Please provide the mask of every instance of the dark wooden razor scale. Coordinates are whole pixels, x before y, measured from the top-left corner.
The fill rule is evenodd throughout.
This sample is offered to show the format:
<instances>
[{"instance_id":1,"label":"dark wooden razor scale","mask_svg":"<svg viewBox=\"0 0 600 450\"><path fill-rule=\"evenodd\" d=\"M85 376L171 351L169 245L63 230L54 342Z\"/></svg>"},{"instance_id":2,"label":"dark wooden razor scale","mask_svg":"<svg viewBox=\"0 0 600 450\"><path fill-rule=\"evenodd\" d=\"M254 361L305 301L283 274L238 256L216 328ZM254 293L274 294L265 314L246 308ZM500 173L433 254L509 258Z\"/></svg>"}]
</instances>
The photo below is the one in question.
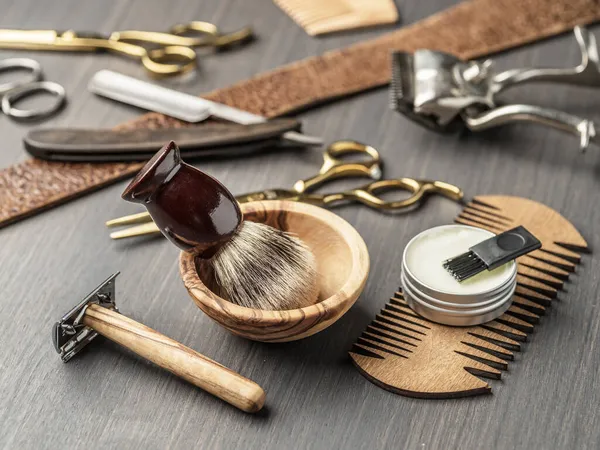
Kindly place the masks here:
<instances>
[{"instance_id":1,"label":"dark wooden razor scale","mask_svg":"<svg viewBox=\"0 0 600 450\"><path fill-rule=\"evenodd\" d=\"M508 311L497 319L479 326L453 327L434 323L423 318L410 309L400 290L396 292L355 343L350 353L351 358L360 372L373 383L392 392L406 396L424 398L453 398L489 393L492 388L483 378L499 379L530 334L580 261L581 254L588 251L587 243L573 225L557 212L547 206L525 198L505 196L480 196L474 198L455 219L457 223L479 227L497 234L522 224L543 242L541 248L518 259L517 287L512 304Z\"/></svg>"}]
</instances>

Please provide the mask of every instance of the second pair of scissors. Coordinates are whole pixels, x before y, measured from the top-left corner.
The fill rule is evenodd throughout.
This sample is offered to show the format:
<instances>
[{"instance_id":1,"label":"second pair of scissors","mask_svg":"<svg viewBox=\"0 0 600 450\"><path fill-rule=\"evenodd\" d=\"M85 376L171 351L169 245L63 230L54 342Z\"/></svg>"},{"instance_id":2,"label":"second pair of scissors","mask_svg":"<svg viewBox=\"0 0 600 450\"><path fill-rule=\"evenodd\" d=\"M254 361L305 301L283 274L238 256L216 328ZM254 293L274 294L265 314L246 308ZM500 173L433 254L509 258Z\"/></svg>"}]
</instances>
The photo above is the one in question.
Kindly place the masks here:
<instances>
[{"instance_id":1,"label":"second pair of scissors","mask_svg":"<svg viewBox=\"0 0 600 450\"><path fill-rule=\"evenodd\" d=\"M221 33L215 25L207 22L194 21L189 23L175 25L168 33L134 30L116 31L107 36L97 33L48 30L24 30L0 29L0 48L15 49L91 52L106 51L115 52L139 59L149 72L158 76L165 76L183 73L195 69L197 56L194 47L211 47L218 50L250 40L253 36L252 29L247 27L231 33Z\"/></svg>"},{"instance_id":2,"label":"second pair of scissors","mask_svg":"<svg viewBox=\"0 0 600 450\"><path fill-rule=\"evenodd\" d=\"M382 165L380 156L377 150L370 146L353 141L336 141L324 151L324 162L318 174L307 179L297 181L291 189L270 189L237 196L236 200L240 203L267 200L276 200L299 201L327 207L346 202L358 202L375 209L386 211L397 211L410 210L423 202L428 194L439 194L459 202L463 196L462 190L456 186L444 182L406 178L382 180ZM119 239L150 234L160 233L148 213L140 213L108 221L106 225L110 227L137 224L142 224L111 233L111 239ZM321 194L313 192L318 188L336 179L365 177L375 180L361 187L337 193ZM401 200L387 201L379 195L391 191L409 191L410 197ZM359 159L348 160L349 155Z\"/></svg>"}]
</instances>

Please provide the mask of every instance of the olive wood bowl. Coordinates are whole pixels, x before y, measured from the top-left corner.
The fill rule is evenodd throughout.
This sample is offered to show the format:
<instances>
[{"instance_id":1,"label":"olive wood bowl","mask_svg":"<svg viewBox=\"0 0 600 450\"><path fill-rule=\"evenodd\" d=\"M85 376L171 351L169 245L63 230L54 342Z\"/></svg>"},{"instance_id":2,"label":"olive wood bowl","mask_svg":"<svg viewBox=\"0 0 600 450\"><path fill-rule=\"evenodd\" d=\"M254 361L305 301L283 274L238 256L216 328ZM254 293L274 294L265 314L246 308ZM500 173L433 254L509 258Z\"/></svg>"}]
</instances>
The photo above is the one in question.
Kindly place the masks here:
<instances>
[{"instance_id":1,"label":"olive wood bowl","mask_svg":"<svg viewBox=\"0 0 600 450\"><path fill-rule=\"evenodd\" d=\"M281 342L297 340L314 334L328 327L341 317L356 301L364 288L369 270L369 257L367 248L361 236L350 224L330 211L304 203L285 201L261 201L241 204L244 220L265 223L276 228L294 233L308 245L316 257L318 268L319 298L316 304L299 309L274 311L254 309L238 306L215 294L210 288L214 280L206 264L189 253L183 251L180 256L180 272L185 286L197 306L209 316L232 333L253 340L267 342Z\"/></svg>"}]
</instances>

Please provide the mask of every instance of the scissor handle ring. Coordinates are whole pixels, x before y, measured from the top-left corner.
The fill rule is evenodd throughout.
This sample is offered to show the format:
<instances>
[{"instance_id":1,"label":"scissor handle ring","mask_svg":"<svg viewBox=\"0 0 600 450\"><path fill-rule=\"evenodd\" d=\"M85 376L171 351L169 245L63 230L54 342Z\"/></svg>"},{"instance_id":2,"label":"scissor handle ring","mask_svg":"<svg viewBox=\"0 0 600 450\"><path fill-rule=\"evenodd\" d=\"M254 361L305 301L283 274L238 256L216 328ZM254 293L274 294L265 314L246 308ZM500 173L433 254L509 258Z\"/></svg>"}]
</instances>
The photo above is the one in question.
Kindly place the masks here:
<instances>
[{"instance_id":1,"label":"scissor handle ring","mask_svg":"<svg viewBox=\"0 0 600 450\"><path fill-rule=\"evenodd\" d=\"M193 47L210 46L220 49L242 43L250 40L254 37L254 33L251 27L247 27L228 33L221 33L216 25L208 22L198 21L194 21L187 23L177 24L170 29L171 34L187 39L186 44ZM190 32L203 34L206 35L202 37L182 36Z\"/></svg>"},{"instance_id":2,"label":"scissor handle ring","mask_svg":"<svg viewBox=\"0 0 600 450\"><path fill-rule=\"evenodd\" d=\"M373 147L356 141L344 140L334 142L328 146L323 155L324 163L320 170L322 174L329 171L334 167L342 165L353 164L338 157L351 154L367 154L371 159L368 161L361 161L359 164L366 166L379 168L379 172L381 172L381 158L379 152ZM381 177L381 173L377 176L373 176L374 180Z\"/></svg>"},{"instance_id":3,"label":"scissor handle ring","mask_svg":"<svg viewBox=\"0 0 600 450\"><path fill-rule=\"evenodd\" d=\"M411 209L419 205L425 198L429 194L436 194L441 195L458 202L463 198L463 193L461 189L456 186L440 181L420 180L409 178L402 178L398 179L384 180L374 182L361 189L354 190L353 194L357 200L373 208L385 210L396 210ZM386 201L378 196L379 193L388 192L393 190L400 190L409 192L411 195L406 199L395 201Z\"/></svg>"},{"instance_id":4,"label":"scissor handle ring","mask_svg":"<svg viewBox=\"0 0 600 450\"><path fill-rule=\"evenodd\" d=\"M324 162L317 175L307 179L297 181L292 189L299 193L305 193L329 181L345 177L368 177L374 180L379 180L382 176L382 171L380 155L376 149L370 146L354 141L336 141L328 146L323 155ZM337 157L349 154L366 154L370 156L370 159L365 161L346 161Z\"/></svg>"},{"instance_id":5,"label":"scissor handle ring","mask_svg":"<svg viewBox=\"0 0 600 450\"><path fill-rule=\"evenodd\" d=\"M207 37L209 40L211 35L214 38L219 35L219 31L216 25L209 22L199 21L191 21L191 22L180 24L175 25L169 30L171 34L180 36L191 31L208 35Z\"/></svg>"},{"instance_id":6,"label":"scissor handle ring","mask_svg":"<svg viewBox=\"0 0 600 450\"><path fill-rule=\"evenodd\" d=\"M377 181L370 184L361 189L354 190L358 200L367 205L376 209L391 210L398 210L412 208L420 202L425 193L424 184L417 180L409 178L401 178L399 179L394 179ZM408 191L411 195L408 198L396 201L388 201L384 200L378 196L379 193L388 192L394 190Z\"/></svg>"},{"instance_id":7,"label":"scissor handle ring","mask_svg":"<svg viewBox=\"0 0 600 450\"><path fill-rule=\"evenodd\" d=\"M216 42L218 38L219 34L217 26L209 22L197 21L192 21L192 22L173 25L169 31L172 34L181 37L182 39L186 39L186 44L192 47L197 47L216 46ZM201 34L201 37L184 36L184 34L191 32Z\"/></svg>"},{"instance_id":8,"label":"scissor handle ring","mask_svg":"<svg viewBox=\"0 0 600 450\"><path fill-rule=\"evenodd\" d=\"M141 56L142 63L149 72L158 76L166 76L178 74L182 74L195 69L197 56L195 51L191 48L183 46L167 46L150 50ZM182 60L178 63L169 63L161 62L161 60L174 56Z\"/></svg>"},{"instance_id":9,"label":"scissor handle ring","mask_svg":"<svg viewBox=\"0 0 600 450\"><path fill-rule=\"evenodd\" d=\"M42 80L43 77L41 65L35 60L28 58L8 58L0 61L0 72L23 69L29 69L29 75L23 79L0 84L0 95L2 95L9 91L18 87L36 82Z\"/></svg>"},{"instance_id":10,"label":"scissor handle ring","mask_svg":"<svg viewBox=\"0 0 600 450\"><path fill-rule=\"evenodd\" d=\"M48 81L40 81L17 87L7 92L1 100L1 108L4 114L11 117L24 120L29 119L37 119L51 115L60 109L64 104L66 100L66 94L64 88L57 83ZM53 104L46 108L35 110L27 110L16 108L12 104L25 97L33 95L38 92L47 92L56 96L56 100Z\"/></svg>"}]
</instances>

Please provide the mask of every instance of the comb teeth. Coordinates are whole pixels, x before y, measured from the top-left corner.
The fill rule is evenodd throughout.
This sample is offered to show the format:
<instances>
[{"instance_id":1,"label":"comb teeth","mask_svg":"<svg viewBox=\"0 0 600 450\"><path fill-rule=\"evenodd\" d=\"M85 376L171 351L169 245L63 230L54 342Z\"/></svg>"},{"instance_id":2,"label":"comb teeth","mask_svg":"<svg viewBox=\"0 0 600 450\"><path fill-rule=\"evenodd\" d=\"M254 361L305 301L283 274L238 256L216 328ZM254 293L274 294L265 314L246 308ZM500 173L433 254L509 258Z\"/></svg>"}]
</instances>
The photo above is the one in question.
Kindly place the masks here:
<instances>
[{"instance_id":1,"label":"comb teeth","mask_svg":"<svg viewBox=\"0 0 600 450\"><path fill-rule=\"evenodd\" d=\"M412 93L414 92L413 79L413 59L412 55L402 52L394 52L392 55L391 77L389 93L389 105L392 110L398 111L406 109L405 103L412 103Z\"/></svg>"},{"instance_id":2,"label":"comb teeth","mask_svg":"<svg viewBox=\"0 0 600 450\"><path fill-rule=\"evenodd\" d=\"M396 6L392 0L380 0L376 2L367 0L330 0L325 2L320 0L275 0L276 4L285 12L311 36L390 23L395 23L398 19L398 12Z\"/></svg>"},{"instance_id":3,"label":"comb teeth","mask_svg":"<svg viewBox=\"0 0 600 450\"><path fill-rule=\"evenodd\" d=\"M491 322L477 326L465 327L451 327L430 322L417 315L407 304L401 291L397 292L370 324L350 352L353 363L370 380L379 386L402 395L425 398L452 398L489 393L492 387L481 378L499 378L536 324L543 322L542 318L565 281L580 261L579 254L587 249L587 244L573 225L557 212L542 204L524 198L501 196L485 196L476 198L465 207L455 222L486 229L495 233L509 230L520 223L533 231L543 244L543 248L518 258L517 285L512 305L503 315Z\"/></svg>"},{"instance_id":4,"label":"comb teeth","mask_svg":"<svg viewBox=\"0 0 600 450\"><path fill-rule=\"evenodd\" d=\"M447 260L443 263L443 267L457 280L460 282L473 276L487 269L486 265L476 254L471 251L469 251L458 256Z\"/></svg>"}]
</instances>

